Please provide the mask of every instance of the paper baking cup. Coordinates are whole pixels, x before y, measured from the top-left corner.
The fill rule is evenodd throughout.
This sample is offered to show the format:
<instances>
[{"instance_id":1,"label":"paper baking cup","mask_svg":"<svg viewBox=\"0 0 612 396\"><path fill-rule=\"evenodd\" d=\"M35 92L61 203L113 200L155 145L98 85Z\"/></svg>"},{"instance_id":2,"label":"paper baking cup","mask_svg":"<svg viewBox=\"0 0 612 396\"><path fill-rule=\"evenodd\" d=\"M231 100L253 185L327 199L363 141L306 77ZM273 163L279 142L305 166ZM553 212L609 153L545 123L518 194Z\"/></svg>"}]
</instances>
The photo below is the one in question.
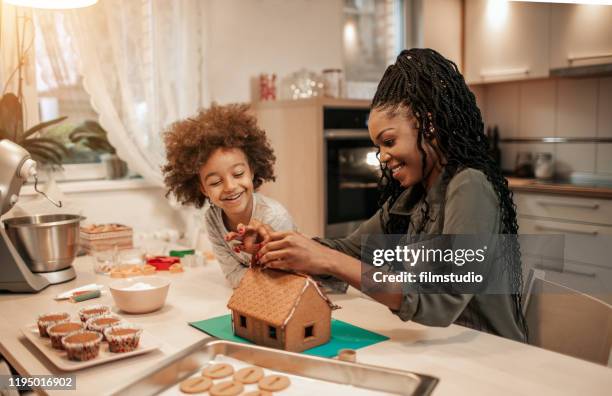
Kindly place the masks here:
<instances>
[{"instance_id":1,"label":"paper baking cup","mask_svg":"<svg viewBox=\"0 0 612 396\"><path fill-rule=\"evenodd\" d=\"M106 329L104 333L109 345L109 351L115 353L127 352L135 350L138 346L142 330L142 329L136 326L128 324L123 324L121 325L113 326ZM115 330L119 330L122 329L133 329L138 331L130 334L118 335L110 334Z\"/></svg>"},{"instance_id":2,"label":"paper baking cup","mask_svg":"<svg viewBox=\"0 0 612 396\"><path fill-rule=\"evenodd\" d=\"M82 361L90 360L98 356L101 342L102 340L102 334L93 331L81 330L62 337L62 343L69 359L71 360ZM68 339L79 334L95 334L96 338L91 341L80 342L76 341L70 342Z\"/></svg>"},{"instance_id":3,"label":"paper baking cup","mask_svg":"<svg viewBox=\"0 0 612 396\"><path fill-rule=\"evenodd\" d=\"M109 306L105 305L91 305L86 307L79 309L78 313L80 318L82 322L87 322L91 318L111 314L111 310ZM91 310L103 310L103 312L89 313L84 313Z\"/></svg>"},{"instance_id":4,"label":"paper baking cup","mask_svg":"<svg viewBox=\"0 0 612 396\"><path fill-rule=\"evenodd\" d=\"M86 325L87 330L95 331L101 333L104 337L104 330L107 328L117 326L125 323L122 317L114 314L104 314L106 315L96 316L91 318L87 320ZM119 320L113 323L107 324L96 324L95 322L100 319L104 319L107 318L111 318Z\"/></svg>"},{"instance_id":5,"label":"paper baking cup","mask_svg":"<svg viewBox=\"0 0 612 396\"><path fill-rule=\"evenodd\" d=\"M61 322L47 327L47 332L51 340L52 347L56 349L64 349L62 342L62 338L74 332L80 331L84 328L82 323L77 321L67 321ZM57 325L65 324L70 323L78 324L81 328L67 331L59 331L53 328Z\"/></svg>"},{"instance_id":6,"label":"paper baking cup","mask_svg":"<svg viewBox=\"0 0 612 396\"><path fill-rule=\"evenodd\" d=\"M48 337L47 328L58 323L64 322L70 320L70 315L66 312L49 312L51 313L40 314L37 318L37 322L39 333L41 337ZM42 317L51 316L53 315L60 315L64 317L62 319L47 321L41 321Z\"/></svg>"}]
</instances>

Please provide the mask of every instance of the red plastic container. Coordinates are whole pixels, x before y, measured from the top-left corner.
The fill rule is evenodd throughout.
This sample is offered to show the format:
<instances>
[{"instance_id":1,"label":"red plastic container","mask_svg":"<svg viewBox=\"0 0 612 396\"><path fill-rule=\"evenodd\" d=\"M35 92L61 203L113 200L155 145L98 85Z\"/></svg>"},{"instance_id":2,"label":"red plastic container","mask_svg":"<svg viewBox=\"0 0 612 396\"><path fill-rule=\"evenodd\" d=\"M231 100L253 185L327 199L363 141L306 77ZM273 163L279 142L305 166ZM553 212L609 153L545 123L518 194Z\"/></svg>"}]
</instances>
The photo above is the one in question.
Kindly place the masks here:
<instances>
[{"instance_id":1,"label":"red plastic container","mask_svg":"<svg viewBox=\"0 0 612 396\"><path fill-rule=\"evenodd\" d=\"M154 266L158 271L168 271L170 266L177 263L180 263L180 259L178 257L162 256L157 256L147 259L147 264Z\"/></svg>"}]
</instances>

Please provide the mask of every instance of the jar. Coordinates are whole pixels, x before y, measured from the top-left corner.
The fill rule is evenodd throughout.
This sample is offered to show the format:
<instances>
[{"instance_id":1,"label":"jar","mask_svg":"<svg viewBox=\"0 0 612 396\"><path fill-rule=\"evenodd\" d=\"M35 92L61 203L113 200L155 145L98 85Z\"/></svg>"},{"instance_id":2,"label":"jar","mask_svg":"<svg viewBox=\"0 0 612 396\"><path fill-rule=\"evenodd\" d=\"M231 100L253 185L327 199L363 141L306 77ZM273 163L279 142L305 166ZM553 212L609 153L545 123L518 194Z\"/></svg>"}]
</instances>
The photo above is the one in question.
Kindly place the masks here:
<instances>
[{"instance_id":1,"label":"jar","mask_svg":"<svg viewBox=\"0 0 612 396\"><path fill-rule=\"evenodd\" d=\"M551 179L554 173L553 165L552 154L547 152L536 153L535 166L534 172L536 178L544 180Z\"/></svg>"},{"instance_id":2,"label":"jar","mask_svg":"<svg viewBox=\"0 0 612 396\"><path fill-rule=\"evenodd\" d=\"M533 161L531 152L522 151L517 153L515 164L514 172L514 176L517 177L529 178L534 176L533 171Z\"/></svg>"},{"instance_id":3,"label":"jar","mask_svg":"<svg viewBox=\"0 0 612 396\"><path fill-rule=\"evenodd\" d=\"M260 101L276 100L276 74L260 74L259 79L259 85Z\"/></svg>"},{"instance_id":4,"label":"jar","mask_svg":"<svg viewBox=\"0 0 612 396\"><path fill-rule=\"evenodd\" d=\"M92 252L93 260L93 264L94 272L100 274L106 274L110 273L117 264L117 256L118 254L117 249L108 249L110 250L96 251Z\"/></svg>"},{"instance_id":5,"label":"jar","mask_svg":"<svg viewBox=\"0 0 612 396\"><path fill-rule=\"evenodd\" d=\"M334 98L340 98L342 95L343 84L342 77L342 69L326 69L322 71L323 75L324 85L324 96Z\"/></svg>"}]
</instances>

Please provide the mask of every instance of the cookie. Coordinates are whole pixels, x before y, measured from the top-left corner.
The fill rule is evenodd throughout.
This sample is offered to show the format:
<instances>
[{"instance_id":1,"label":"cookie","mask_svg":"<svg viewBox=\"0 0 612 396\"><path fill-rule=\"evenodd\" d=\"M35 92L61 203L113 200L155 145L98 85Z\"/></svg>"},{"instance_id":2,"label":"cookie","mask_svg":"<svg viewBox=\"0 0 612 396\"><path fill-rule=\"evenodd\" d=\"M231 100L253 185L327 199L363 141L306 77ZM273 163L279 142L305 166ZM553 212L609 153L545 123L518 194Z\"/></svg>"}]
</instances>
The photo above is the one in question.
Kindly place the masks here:
<instances>
[{"instance_id":1,"label":"cookie","mask_svg":"<svg viewBox=\"0 0 612 396\"><path fill-rule=\"evenodd\" d=\"M262 390L273 392L280 391L286 389L290 385L290 381L288 377L281 375L270 375L261 379L258 383L258 387Z\"/></svg>"},{"instance_id":2,"label":"cookie","mask_svg":"<svg viewBox=\"0 0 612 396\"><path fill-rule=\"evenodd\" d=\"M213 379L218 379L227 377L233 374L234 372L233 366L225 363L216 364L207 367L203 370L202 375Z\"/></svg>"},{"instance_id":3,"label":"cookie","mask_svg":"<svg viewBox=\"0 0 612 396\"><path fill-rule=\"evenodd\" d=\"M244 390L244 386L240 383L236 381L226 381L215 384L210 390L210 396L235 396L240 394Z\"/></svg>"},{"instance_id":4,"label":"cookie","mask_svg":"<svg viewBox=\"0 0 612 396\"><path fill-rule=\"evenodd\" d=\"M184 271L182 265L178 263L174 264L169 267L169 272L174 273L180 273Z\"/></svg>"},{"instance_id":5,"label":"cookie","mask_svg":"<svg viewBox=\"0 0 612 396\"><path fill-rule=\"evenodd\" d=\"M263 378L264 374L263 369L253 366L249 366L251 367L246 367L239 370L234 374L234 379L239 382L245 384L252 384L256 383Z\"/></svg>"},{"instance_id":6,"label":"cookie","mask_svg":"<svg viewBox=\"0 0 612 396\"><path fill-rule=\"evenodd\" d=\"M212 380L209 378L203 377L193 377L188 379L184 381L180 384L180 388L181 392L188 393L188 394L203 393L207 391L212 385Z\"/></svg>"},{"instance_id":7,"label":"cookie","mask_svg":"<svg viewBox=\"0 0 612 396\"><path fill-rule=\"evenodd\" d=\"M148 264L144 264L146 265L143 265L142 270L144 275L148 275L155 274L156 272L156 267L153 266Z\"/></svg>"},{"instance_id":8,"label":"cookie","mask_svg":"<svg viewBox=\"0 0 612 396\"><path fill-rule=\"evenodd\" d=\"M274 395L270 392L261 390L255 390L257 391L252 391L244 394L241 396L272 396Z\"/></svg>"}]
</instances>

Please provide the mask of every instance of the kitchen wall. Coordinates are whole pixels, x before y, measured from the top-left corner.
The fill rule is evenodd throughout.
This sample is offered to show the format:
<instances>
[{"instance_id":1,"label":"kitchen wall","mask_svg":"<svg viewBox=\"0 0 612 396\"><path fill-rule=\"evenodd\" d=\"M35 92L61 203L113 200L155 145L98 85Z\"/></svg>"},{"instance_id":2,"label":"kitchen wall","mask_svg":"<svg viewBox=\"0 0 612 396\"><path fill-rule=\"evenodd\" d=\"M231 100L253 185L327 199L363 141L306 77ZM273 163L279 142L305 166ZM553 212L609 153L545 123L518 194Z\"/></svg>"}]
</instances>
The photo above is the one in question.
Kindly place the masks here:
<instances>
[{"instance_id":1,"label":"kitchen wall","mask_svg":"<svg viewBox=\"0 0 612 396\"><path fill-rule=\"evenodd\" d=\"M342 68L342 0L256 0L252 1L230 0L214 0L209 3L207 23L208 27L207 41L210 83L209 90L211 99L220 103L243 101L250 101L252 97L252 80L261 73L277 73L277 88L282 78L291 73L303 68L318 72L325 68Z\"/></svg>"},{"instance_id":2,"label":"kitchen wall","mask_svg":"<svg viewBox=\"0 0 612 396\"><path fill-rule=\"evenodd\" d=\"M97 186L84 187L80 190L60 185L61 193L52 187L48 195L55 199L61 200L63 204L62 209L57 208L40 195L35 193L32 186L23 187L18 204L5 215L9 217L31 214L64 213L80 214L86 217L86 223L119 223L131 225L136 232L150 233L164 229L175 229L186 232L189 227L189 215L186 211L174 209L164 197L166 190L161 188L150 185L142 180L117 181L118 185L114 189L109 181L100 181Z\"/></svg>"},{"instance_id":3,"label":"kitchen wall","mask_svg":"<svg viewBox=\"0 0 612 396\"><path fill-rule=\"evenodd\" d=\"M498 125L502 138L555 137L598 138L612 138L612 77L606 78L562 79L546 79L472 86L482 112L486 126ZM612 143L502 143L502 165L504 169L513 169L517 151L551 152L556 161L556 172L564 176L572 172L598 173L612 175Z\"/></svg>"},{"instance_id":4,"label":"kitchen wall","mask_svg":"<svg viewBox=\"0 0 612 396\"><path fill-rule=\"evenodd\" d=\"M261 73L276 73L279 79L303 67L318 72L325 68L342 67L342 0L254 0L250 1L232 0L213 0L208 3L206 36L210 85L203 88L208 90L208 97L220 103L252 100L251 80ZM89 222L117 222L131 225L136 231L149 233L170 227L188 233L195 225L190 211L176 211L164 199L165 189L148 186L135 188L118 186L114 188L104 188L91 191L92 186L78 192L61 186L66 204L62 211L73 213L82 213ZM57 212L51 204L41 199L31 188L25 187L22 192L19 205L31 213L44 213ZM7 215L26 214L17 210L10 211ZM101 181L101 186L109 182Z\"/></svg>"}]
</instances>

